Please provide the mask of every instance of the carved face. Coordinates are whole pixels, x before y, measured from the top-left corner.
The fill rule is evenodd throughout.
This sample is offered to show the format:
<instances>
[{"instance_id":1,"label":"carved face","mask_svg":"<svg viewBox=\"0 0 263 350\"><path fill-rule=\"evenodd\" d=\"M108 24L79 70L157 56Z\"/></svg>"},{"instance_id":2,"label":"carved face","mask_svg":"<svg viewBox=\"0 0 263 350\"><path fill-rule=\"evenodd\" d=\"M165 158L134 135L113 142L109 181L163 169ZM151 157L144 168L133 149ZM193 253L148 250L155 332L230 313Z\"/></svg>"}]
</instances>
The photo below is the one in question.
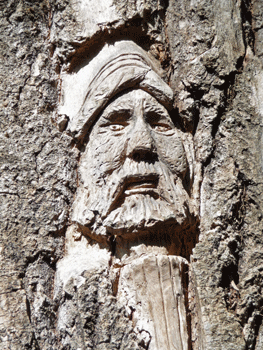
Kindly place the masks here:
<instances>
[{"instance_id":1,"label":"carved face","mask_svg":"<svg viewBox=\"0 0 263 350\"><path fill-rule=\"evenodd\" d=\"M126 92L109 103L104 110L91 131L86 149L81 158L80 171L80 178L81 182L73 212L73 219L83 225L88 227L94 232L102 234L108 231L116 235L149 230L159 223L172 222L182 225L187 217L188 205L188 195L183 185L183 181L188 168L186 156L179 130L175 126L167 110L153 97L145 91L139 89Z\"/></svg>"}]
</instances>

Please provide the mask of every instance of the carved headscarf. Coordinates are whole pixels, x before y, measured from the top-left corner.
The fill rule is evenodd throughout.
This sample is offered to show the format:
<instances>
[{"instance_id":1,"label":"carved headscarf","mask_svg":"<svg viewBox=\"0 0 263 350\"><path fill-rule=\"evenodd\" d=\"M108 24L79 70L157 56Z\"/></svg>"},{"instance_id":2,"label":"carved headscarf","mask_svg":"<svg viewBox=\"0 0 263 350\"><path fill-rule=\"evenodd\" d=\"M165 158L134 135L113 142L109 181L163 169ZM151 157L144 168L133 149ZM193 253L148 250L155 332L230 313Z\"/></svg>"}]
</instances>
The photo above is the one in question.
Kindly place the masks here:
<instances>
[{"instance_id":1,"label":"carved headscarf","mask_svg":"<svg viewBox=\"0 0 263 350\"><path fill-rule=\"evenodd\" d=\"M113 97L120 92L130 88L139 88L144 90L153 96L170 111L173 99L173 93L171 89L161 78L158 69L148 54L137 45L130 41L121 41L111 45L106 45L93 60L85 72L86 79L82 76L88 83L84 96L84 101L78 112L70 117L68 129L76 138L83 139L98 116Z\"/></svg>"}]
</instances>

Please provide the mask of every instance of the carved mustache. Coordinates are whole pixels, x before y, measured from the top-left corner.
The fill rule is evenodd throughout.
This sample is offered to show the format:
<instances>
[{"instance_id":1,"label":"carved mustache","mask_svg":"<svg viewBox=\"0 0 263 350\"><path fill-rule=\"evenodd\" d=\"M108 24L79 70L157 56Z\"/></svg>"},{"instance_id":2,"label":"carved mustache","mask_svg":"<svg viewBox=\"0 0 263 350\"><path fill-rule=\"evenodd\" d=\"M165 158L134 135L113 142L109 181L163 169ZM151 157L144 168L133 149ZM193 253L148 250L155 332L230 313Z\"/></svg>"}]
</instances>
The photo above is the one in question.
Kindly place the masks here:
<instances>
[{"instance_id":1,"label":"carved mustache","mask_svg":"<svg viewBox=\"0 0 263 350\"><path fill-rule=\"evenodd\" d=\"M126 159L125 163L122 166L116 173L115 177L119 179L118 184L113 194L114 199L120 192L124 192L125 188L133 183L143 182L147 182L147 181L151 182L158 183L158 179L162 172L158 162L152 163L147 163L143 161L139 162L135 162L134 160Z\"/></svg>"},{"instance_id":2,"label":"carved mustache","mask_svg":"<svg viewBox=\"0 0 263 350\"><path fill-rule=\"evenodd\" d=\"M151 193L152 196L156 198L160 198L168 202L170 201L158 191L158 188L160 177L165 175L160 162L151 163L147 163L143 161L139 162L135 162L132 160L124 163L122 168L116 173L111 174L115 179L118 178L117 184L112 180L109 189L110 193L108 193L110 198L110 204L107 211L106 216L113 210L118 206L118 202L124 199L125 195L133 194L137 191L139 191L147 193Z\"/></svg>"}]
</instances>

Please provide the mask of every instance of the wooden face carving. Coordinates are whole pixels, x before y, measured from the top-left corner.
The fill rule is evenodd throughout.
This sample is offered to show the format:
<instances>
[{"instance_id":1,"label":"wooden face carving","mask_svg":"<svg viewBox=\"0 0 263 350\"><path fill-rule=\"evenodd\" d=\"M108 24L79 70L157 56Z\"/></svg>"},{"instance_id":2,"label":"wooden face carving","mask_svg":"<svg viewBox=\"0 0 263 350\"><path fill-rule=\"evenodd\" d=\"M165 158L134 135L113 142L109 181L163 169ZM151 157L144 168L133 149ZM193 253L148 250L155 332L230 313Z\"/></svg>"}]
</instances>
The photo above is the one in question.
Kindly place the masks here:
<instances>
[{"instance_id":1,"label":"wooden face carving","mask_svg":"<svg viewBox=\"0 0 263 350\"><path fill-rule=\"evenodd\" d=\"M179 130L175 126L167 110L150 94L140 89L125 92L110 102L103 111L90 133L86 149L81 158L80 169L80 186L73 210L73 220L84 226L88 227L93 234L104 234L108 232L117 235L128 235L132 233L150 231L157 226L166 222L183 225L187 219L188 207L188 195L183 185L184 178L188 170L188 163Z\"/></svg>"}]
</instances>

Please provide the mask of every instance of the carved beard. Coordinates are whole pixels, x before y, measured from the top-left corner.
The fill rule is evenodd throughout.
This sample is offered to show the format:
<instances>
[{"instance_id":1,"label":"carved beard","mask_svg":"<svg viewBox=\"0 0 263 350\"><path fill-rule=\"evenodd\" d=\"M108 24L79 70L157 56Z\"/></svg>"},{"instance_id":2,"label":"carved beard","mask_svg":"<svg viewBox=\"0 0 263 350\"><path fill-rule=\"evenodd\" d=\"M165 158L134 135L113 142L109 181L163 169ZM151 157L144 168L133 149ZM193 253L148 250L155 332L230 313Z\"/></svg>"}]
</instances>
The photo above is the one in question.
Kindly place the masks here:
<instances>
[{"instance_id":1,"label":"carved beard","mask_svg":"<svg viewBox=\"0 0 263 350\"><path fill-rule=\"evenodd\" d=\"M115 235L124 235L136 232L149 232L154 229L161 223L162 225L166 223L184 226L187 222L189 215L189 197L183 186L181 178L171 172L167 166L159 161L152 163L148 163L144 161L138 162L131 159L127 158L121 168L113 170L107 177L102 180L97 181L96 186L93 182L85 188L80 189L81 195L77 196L75 207L73 213L73 219L83 226L88 227L91 234L100 235L104 235L109 232ZM87 199L83 203L83 197ZM87 193L83 196L83 191Z\"/></svg>"}]
</instances>

